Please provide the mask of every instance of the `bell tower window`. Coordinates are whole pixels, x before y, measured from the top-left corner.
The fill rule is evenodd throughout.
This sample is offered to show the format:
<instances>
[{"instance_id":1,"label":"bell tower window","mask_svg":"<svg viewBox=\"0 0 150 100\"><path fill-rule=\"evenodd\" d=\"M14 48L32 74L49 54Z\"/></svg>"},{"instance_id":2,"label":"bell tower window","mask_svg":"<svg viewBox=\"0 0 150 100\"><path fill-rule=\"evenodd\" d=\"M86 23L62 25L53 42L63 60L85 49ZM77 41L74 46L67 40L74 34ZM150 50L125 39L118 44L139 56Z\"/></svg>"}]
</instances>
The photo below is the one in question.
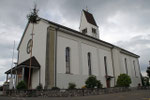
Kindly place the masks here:
<instances>
[{"instance_id":1,"label":"bell tower window","mask_svg":"<svg viewBox=\"0 0 150 100\"><path fill-rule=\"evenodd\" d=\"M94 28L92 28L92 33L95 33L96 35L96 29Z\"/></svg>"},{"instance_id":2,"label":"bell tower window","mask_svg":"<svg viewBox=\"0 0 150 100\"><path fill-rule=\"evenodd\" d=\"M87 28L86 28L82 30L82 33L85 34L87 33Z\"/></svg>"}]
</instances>

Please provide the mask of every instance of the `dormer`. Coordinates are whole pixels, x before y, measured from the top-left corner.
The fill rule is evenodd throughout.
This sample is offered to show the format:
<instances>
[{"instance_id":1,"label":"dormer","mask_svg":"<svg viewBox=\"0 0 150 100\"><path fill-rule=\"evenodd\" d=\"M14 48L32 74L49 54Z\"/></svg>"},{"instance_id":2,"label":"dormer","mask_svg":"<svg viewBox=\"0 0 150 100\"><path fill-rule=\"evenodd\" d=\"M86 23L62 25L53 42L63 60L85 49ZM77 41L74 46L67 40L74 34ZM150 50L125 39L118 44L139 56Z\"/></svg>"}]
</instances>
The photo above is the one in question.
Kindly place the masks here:
<instances>
[{"instance_id":1,"label":"dormer","mask_svg":"<svg viewBox=\"0 0 150 100\"><path fill-rule=\"evenodd\" d=\"M92 14L87 11L83 10L82 11L81 20L80 21L80 25L79 29L82 34L85 34L99 39L99 32L98 27L94 18Z\"/></svg>"}]
</instances>

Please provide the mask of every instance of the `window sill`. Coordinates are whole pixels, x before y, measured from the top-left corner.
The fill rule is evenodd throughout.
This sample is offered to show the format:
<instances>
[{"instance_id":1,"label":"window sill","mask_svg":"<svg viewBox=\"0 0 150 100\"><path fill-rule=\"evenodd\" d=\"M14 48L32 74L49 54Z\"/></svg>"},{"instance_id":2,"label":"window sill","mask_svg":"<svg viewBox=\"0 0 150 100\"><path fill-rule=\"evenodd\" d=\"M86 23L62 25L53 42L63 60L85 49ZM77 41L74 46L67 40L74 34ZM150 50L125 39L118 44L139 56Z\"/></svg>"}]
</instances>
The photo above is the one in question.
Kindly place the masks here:
<instances>
[{"instance_id":1,"label":"window sill","mask_svg":"<svg viewBox=\"0 0 150 100\"><path fill-rule=\"evenodd\" d=\"M64 74L73 75L73 73L72 73L66 73Z\"/></svg>"}]
</instances>

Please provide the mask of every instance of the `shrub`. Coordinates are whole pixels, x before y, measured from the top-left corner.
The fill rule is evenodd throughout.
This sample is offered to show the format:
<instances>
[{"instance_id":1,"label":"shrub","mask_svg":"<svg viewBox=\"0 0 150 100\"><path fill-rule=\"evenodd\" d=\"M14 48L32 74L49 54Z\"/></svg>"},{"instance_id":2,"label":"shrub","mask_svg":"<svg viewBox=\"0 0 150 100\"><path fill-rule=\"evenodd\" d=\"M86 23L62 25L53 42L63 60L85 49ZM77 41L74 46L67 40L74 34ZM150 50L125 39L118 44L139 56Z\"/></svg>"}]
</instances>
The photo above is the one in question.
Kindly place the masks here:
<instances>
[{"instance_id":1,"label":"shrub","mask_svg":"<svg viewBox=\"0 0 150 100\"><path fill-rule=\"evenodd\" d=\"M22 90L27 89L27 86L24 81L20 81L16 87L18 90Z\"/></svg>"},{"instance_id":2,"label":"shrub","mask_svg":"<svg viewBox=\"0 0 150 100\"><path fill-rule=\"evenodd\" d=\"M131 83L131 79L130 76L129 76L126 74L120 74L118 77L117 82L117 86L120 87L129 87Z\"/></svg>"},{"instance_id":3,"label":"shrub","mask_svg":"<svg viewBox=\"0 0 150 100\"><path fill-rule=\"evenodd\" d=\"M57 87L53 87L50 89L55 90L59 90L61 89Z\"/></svg>"},{"instance_id":4,"label":"shrub","mask_svg":"<svg viewBox=\"0 0 150 100\"><path fill-rule=\"evenodd\" d=\"M150 85L149 80L149 78L147 77L142 77L142 80L143 86L149 86Z\"/></svg>"},{"instance_id":5,"label":"shrub","mask_svg":"<svg viewBox=\"0 0 150 100\"><path fill-rule=\"evenodd\" d=\"M42 84L40 84L35 88L38 90L42 90L43 88Z\"/></svg>"},{"instance_id":6,"label":"shrub","mask_svg":"<svg viewBox=\"0 0 150 100\"><path fill-rule=\"evenodd\" d=\"M68 86L69 84L68 89L75 89L76 88L76 84L74 83L69 83Z\"/></svg>"},{"instance_id":7,"label":"shrub","mask_svg":"<svg viewBox=\"0 0 150 100\"><path fill-rule=\"evenodd\" d=\"M96 86L98 87L96 88L102 88L102 84L101 84L100 80L97 80Z\"/></svg>"},{"instance_id":8,"label":"shrub","mask_svg":"<svg viewBox=\"0 0 150 100\"><path fill-rule=\"evenodd\" d=\"M96 79L96 76L92 75L93 76L89 76L85 82L87 88L93 88L97 87L98 88L102 88L102 85L100 81Z\"/></svg>"}]
</instances>

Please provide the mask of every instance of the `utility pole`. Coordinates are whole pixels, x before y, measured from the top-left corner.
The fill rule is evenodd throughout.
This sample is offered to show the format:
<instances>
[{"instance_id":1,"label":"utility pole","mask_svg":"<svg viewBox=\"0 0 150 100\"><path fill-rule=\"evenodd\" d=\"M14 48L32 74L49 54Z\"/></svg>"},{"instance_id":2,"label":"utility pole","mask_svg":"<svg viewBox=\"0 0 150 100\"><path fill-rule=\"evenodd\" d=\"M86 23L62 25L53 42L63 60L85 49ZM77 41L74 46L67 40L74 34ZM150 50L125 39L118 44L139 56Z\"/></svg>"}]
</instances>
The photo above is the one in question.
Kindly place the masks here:
<instances>
[{"instance_id":1,"label":"utility pole","mask_svg":"<svg viewBox=\"0 0 150 100\"><path fill-rule=\"evenodd\" d=\"M13 51L12 59L11 70L11 79L12 77L12 70L14 62L13 63L14 55L15 44L15 40L14 39Z\"/></svg>"},{"instance_id":2,"label":"utility pole","mask_svg":"<svg viewBox=\"0 0 150 100\"><path fill-rule=\"evenodd\" d=\"M31 48L30 53L30 58L29 71L28 84L28 90L30 87L30 85L31 81L30 83L31 79L31 71L32 61L32 57L33 43L33 38L34 32L33 34L34 30L34 24L38 24L37 23L39 20L39 18L37 14L38 14L38 10L36 8L36 3L33 10L33 12L32 12L28 15L27 16L29 23L32 23L33 26L32 27L31 40L32 40L31 42L31 46L30 50Z\"/></svg>"},{"instance_id":3,"label":"utility pole","mask_svg":"<svg viewBox=\"0 0 150 100\"><path fill-rule=\"evenodd\" d=\"M14 61L14 52L15 46L15 42L14 40L13 51L12 58L11 71L11 75L9 85L9 89L13 89L14 86L13 82L13 78L12 71L14 70L12 70L14 63L13 59Z\"/></svg>"}]
</instances>

